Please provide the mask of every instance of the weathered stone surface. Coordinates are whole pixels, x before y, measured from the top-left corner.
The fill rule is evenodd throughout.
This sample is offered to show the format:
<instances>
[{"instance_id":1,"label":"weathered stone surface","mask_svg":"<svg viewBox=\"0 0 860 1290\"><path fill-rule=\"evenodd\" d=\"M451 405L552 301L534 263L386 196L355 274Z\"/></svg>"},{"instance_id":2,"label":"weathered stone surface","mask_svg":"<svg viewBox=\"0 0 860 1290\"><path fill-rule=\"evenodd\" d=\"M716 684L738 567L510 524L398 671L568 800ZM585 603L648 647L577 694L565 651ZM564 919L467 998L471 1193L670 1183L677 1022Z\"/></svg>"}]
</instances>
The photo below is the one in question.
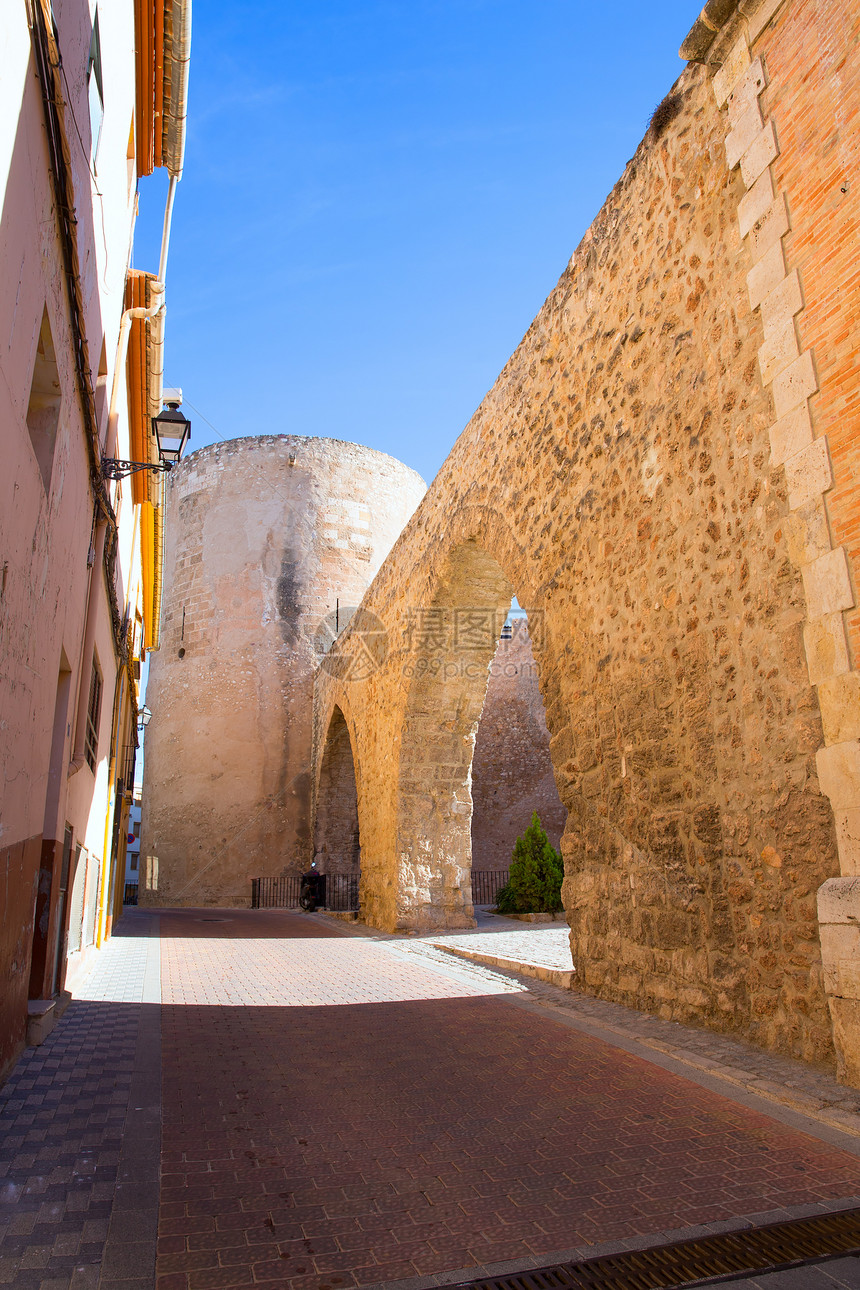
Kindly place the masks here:
<instances>
[{"instance_id":1,"label":"weathered stone surface","mask_svg":"<svg viewBox=\"0 0 860 1290\"><path fill-rule=\"evenodd\" d=\"M740 159L741 172L745 185L749 188L778 154L778 146L773 121L769 120L761 131L752 140Z\"/></svg>"},{"instance_id":2,"label":"weathered stone surface","mask_svg":"<svg viewBox=\"0 0 860 1290\"><path fill-rule=\"evenodd\" d=\"M721 107L725 104L729 96L749 68L751 61L748 45L745 35L740 35L730 50L722 65L713 78L713 90L717 103Z\"/></svg>"},{"instance_id":3,"label":"weathered stone surface","mask_svg":"<svg viewBox=\"0 0 860 1290\"><path fill-rule=\"evenodd\" d=\"M775 423L770 429L770 437L772 464L776 466L783 464L813 442L813 435L808 406L803 404Z\"/></svg>"},{"instance_id":4,"label":"weathered stone surface","mask_svg":"<svg viewBox=\"0 0 860 1290\"><path fill-rule=\"evenodd\" d=\"M770 170L766 170L741 199L738 205L738 219L741 236L746 237L757 222L763 219L776 200L774 196L773 182Z\"/></svg>"},{"instance_id":5,"label":"weathered stone surface","mask_svg":"<svg viewBox=\"0 0 860 1290\"><path fill-rule=\"evenodd\" d=\"M860 740L851 740L844 743L835 744L819 749L816 755L817 768L822 790L827 795L835 809L853 807L860 799Z\"/></svg>"},{"instance_id":6,"label":"weathered stone surface","mask_svg":"<svg viewBox=\"0 0 860 1290\"><path fill-rule=\"evenodd\" d=\"M775 243L768 251L754 266L747 276L750 304L755 310L769 294L782 283L786 275L784 256L781 243Z\"/></svg>"},{"instance_id":7,"label":"weathered stone surface","mask_svg":"<svg viewBox=\"0 0 860 1290\"><path fill-rule=\"evenodd\" d=\"M854 604L854 596L849 573L846 554L843 548L836 548L820 556L810 564L804 566L802 571L809 618L814 619L820 616L851 608Z\"/></svg>"},{"instance_id":8,"label":"weathered stone surface","mask_svg":"<svg viewBox=\"0 0 860 1290\"><path fill-rule=\"evenodd\" d=\"M302 872L312 856L310 760L313 674L321 653L359 600L425 490L418 475L387 455L341 441L288 435L232 440L193 452L168 477L164 603L161 648L152 658L147 697L153 716L147 731L143 802L141 904L244 905L250 901L250 878Z\"/></svg>"},{"instance_id":9,"label":"weathered stone surface","mask_svg":"<svg viewBox=\"0 0 860 1290\"><path fill-rule=\"evenodd\" d=\"M816 685L828 678L848 672L850 667L844 621L842 613L832 613L804 624L804 642L810 679Z\"/></svg>"},{"instance_id":10,"label":"weathered stone surface","mask_svg":"<svg viewBox=\"0 0 860 1290\"><path fill-rule=\"evenodd\" d=\"M766 338L783 330L803 308L803 299L797 269L788 274L761 303L760 315L764 332Z\"/></svg>"},{"instance_id":11,"label":"weathered stone surface","mask_svg":"<svg viewBox=\"0 0 860 1290\"><path fill-rule=\"evenodd\" d=\"M815 892L837 869L834 818L813 772L822 723L803 654L804 593L792 555L785 471L771 461L769 437L775 411L757 369L763 334L745 289L750 260L736 220L744 186L725 162L725 127L704 68L692 66L677 82L683 108L658 137L645 140L517 350L450 455L364 602L388 631L388 657L364 682L346 680L360 640L347 632L317 686L316 764L335 704L354 733L363 873L363 917L376 926L409 930L468 924L472 752L495 638L513 591L529 613L557 783L568 817L562 845L576 987L671 1017L742 1032L765 1046L819 1061L832 1053L817 931ZM757 278L759 304L786 276L780 247L776 275ZM793 373L783 385L789 413L803 401ZM484 638L458 629L476 618L488 625Z\"/></svg>"},{"instance_id":12,"label":"weathered stone surface","mask_svg":"<svg viewBox=\"0 0 860 1290\"><path fill-rule=\"evenodd\" d=\"M765 73L761 58L759 57L753 61L734 86L726 101L726 105L730 124L734 129L752 104L757 103L766 83Z\"/></svg>"},{"instance_id":13,"label":"weathered stone surface","mask_svg":"<svg viewBox=\"0 0 860 1290\"><path fill-rule=\"evenodd\" d=\"M860 876L860 805L837 808L835 814L837 835L839 846L840 864L844 876Z\"/></svg>"},{"instance_id":14,"label":"weathered stone surface","mask_svg":"<svg viewBox=\"0 0 860 1290\"><path fill-rule=\"evenodd\" d=\"M781 418L808 399L819 388L811 352L807 350L803 353L787 368L776 377L773 384L773 398L777 417Z\"/></svg>"},{"instance_id":15,"label":"weathered stone surface","mask_svg":"<svg viewBox=\"0 0 860 1290\"><path fill-rule=\"evenodd\" d=\"M793 511L806 504L828 490L832 485L833 479L831 463L826 439L819 439L804 448L785 462L786 480L788 488L789 504Z\"/></svg>"},{"instance_id":16,"label":"weathered stone surface","mask_svg":"<svg viewBox=\"0 0 860 1290\"><path fill-rule=\"evenodd\" d=\"M773 246L790 230L790 220L784 194L781 194L754 223L749 232L748 244L752 261L756 263L763 258ZM765 177L770 175L768 170L750 191L752 193Z\"/></svg>"}]
</instances>

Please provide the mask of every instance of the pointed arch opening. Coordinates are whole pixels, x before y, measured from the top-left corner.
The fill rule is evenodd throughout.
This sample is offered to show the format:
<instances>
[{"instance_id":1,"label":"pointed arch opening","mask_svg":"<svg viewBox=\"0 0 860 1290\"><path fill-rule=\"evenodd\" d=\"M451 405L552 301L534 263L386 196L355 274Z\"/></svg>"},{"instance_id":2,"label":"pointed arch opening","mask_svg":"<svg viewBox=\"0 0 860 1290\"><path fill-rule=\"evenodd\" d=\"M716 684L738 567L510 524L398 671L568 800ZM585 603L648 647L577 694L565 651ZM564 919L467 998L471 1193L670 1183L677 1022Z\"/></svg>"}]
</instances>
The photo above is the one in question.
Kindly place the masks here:
<instances>
[{"instance_id":1,"label":"pointed arch opening","mask_svg":"<svg viewBox=\"0 0 860 1290\"><path fill-rule=\"evenodd\" d=\"M358 802L358 790L352 744L348 725L341 709L335 705L328 727L318 781L314 838L314 856L319 872L330 875L360 875L361 853Z\"/></svg>"},{"instance_id":2,"label":"pointed arch opening","mask_svg":"<svg viewBox=\"0 0 860 1290\"><path fill-rule=\"evenodd\" d=\"M559 850L568 814L557 789L550 751L550 737L540 688L536 653L542 646L542 620L535 614L532 623L515 599L491 662L489 681L477 733L472 766L472 892L474 905L491 906L509 868L516 840L526 832L535 811L555 850Z\"/></svg>"}]
</instances>

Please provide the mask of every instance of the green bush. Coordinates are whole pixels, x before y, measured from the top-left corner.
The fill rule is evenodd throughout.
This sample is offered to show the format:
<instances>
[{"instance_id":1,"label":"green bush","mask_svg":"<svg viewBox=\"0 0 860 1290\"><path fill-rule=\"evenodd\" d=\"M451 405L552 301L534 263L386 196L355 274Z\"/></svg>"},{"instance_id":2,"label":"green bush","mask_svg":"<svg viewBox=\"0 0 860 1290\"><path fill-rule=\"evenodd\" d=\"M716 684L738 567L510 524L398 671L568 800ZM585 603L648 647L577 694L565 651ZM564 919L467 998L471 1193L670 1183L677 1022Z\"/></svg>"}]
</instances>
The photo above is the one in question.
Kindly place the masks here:
<instances>
[{"instance_id":1,"label":"green bush","mask_svg":"<svg viewBox=\"0 0 860 1290\"><path fill-rule=\"evenodd\" d=\"M538 814L534 811L531 823L523 836L517 839L514 849L508 882L498 893L497 908L500 913L554 912L562 909L561 890L563 875L563 863L560 854L554 849L540 823Z\"/></svg>"}]
</instances>

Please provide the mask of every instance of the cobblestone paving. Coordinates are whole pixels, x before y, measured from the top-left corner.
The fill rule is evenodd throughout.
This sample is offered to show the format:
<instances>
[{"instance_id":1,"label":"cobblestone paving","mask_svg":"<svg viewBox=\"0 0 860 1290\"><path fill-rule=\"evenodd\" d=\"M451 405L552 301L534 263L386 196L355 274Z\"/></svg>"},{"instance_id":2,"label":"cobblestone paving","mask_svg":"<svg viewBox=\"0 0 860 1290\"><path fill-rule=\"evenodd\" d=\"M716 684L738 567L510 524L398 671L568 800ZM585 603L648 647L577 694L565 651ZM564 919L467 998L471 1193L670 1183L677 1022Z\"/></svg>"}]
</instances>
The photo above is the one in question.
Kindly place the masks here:
<instances>
[{"instance_id":1,"label":"cobblestone paving","mask_svg":"<svg viewBox=\"0 0 860 1290\"><path fill-rule=\"evenodd\" d=\"M96 1290L114 1204L122 1143L134 1073L146 956L146 942L117 937L100 954L91 977L41 1047L27 1050L0 1091L0 1284L23 1290Z\"/></svg>"},{"instance_id":2,"label":"cobblestone paving","mask_svg":"<svg viewBox=\"0 0 860 1290\"><path fill-rule=\"evenodd\" d=\"M192 913L176 912L162 918L164 998L195 1000L164 1007L164 1142L158 1290L201 1290L269 1284L305 1290L368 1285L512 1259L533 1259L565 1249L855 1194L860 1190L859 1159L706 1090L604 1042L516 1005L524 986L460 961L437 965L426 957L433 946L345 936L301 915L280 914L283 934L298 938L265 948L254 915L234 913L206 939ZM237 1006L237 973L243 969L253 956L263 955L257 1003Z\"/></svg>"},{"instance_id":3,"label":"cobblestone paving","mask_svg":"<svg viewBox=\"0 0 860 1290\"><path fill-rule=\"evenodd\" d=\"M636 1027L665 1024L448 955L426 939L396 939L281 911L187 911L161 913L161 983L152 914L130 911L46 1044L25 1054L0 1094L0 1285L19 1290L186 1290L269 1285L298 1290L345 1290L401 1280L412 1290L508 1260L536 1265L571 1250L634 1243L701 1223L737 1224L740 1217L838 1201L860 1192L860 1161L856 1156L732 1101L559 1020ZM805 1282L755 1278L764 1290L856 1284L856 1260L804 1270ZM671 1027L676 1046L715 1038Z\"/></svg>"}]
</instances>

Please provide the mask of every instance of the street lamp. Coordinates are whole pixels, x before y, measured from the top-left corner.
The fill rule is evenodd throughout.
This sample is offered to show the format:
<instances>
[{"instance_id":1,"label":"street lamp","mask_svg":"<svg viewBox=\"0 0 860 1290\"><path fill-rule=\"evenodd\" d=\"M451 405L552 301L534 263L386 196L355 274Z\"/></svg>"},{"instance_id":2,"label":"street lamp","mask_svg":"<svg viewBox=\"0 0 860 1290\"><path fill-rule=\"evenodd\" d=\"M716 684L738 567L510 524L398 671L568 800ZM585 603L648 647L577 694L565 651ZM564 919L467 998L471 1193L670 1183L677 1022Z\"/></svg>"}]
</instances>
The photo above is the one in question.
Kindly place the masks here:
<instances>
[{"instance_id":1,"label":"street lamp","mask_svg":"<svg viewBox=\"0 0 860 1290\"><path fill-rule=\"evenodd\" d=\"M141 471L152 471L158 473L166 473L180 461L191 434L191 423L179 410L182 399L182 390L164 390L165 407L159 415L152 418L152 429L157 441L159 456L158 462L137 462L104 457L102 461L102 476L108 480L119 480Z\"/></svg>"},{"instance_id":2,"label":"street lamp","mask_svg":"<svg viewBox=\"0 0 860 1290\"><path fill-rule=\"evenodd\" d=\"M191 424L179 409L181 401L181 391L179 399L166 398L167 405L157 417L153 418L153 430L157 439L160 459L167 470L180 461L191 434Z\"/></svg>"},{"instance_id":3,"label":"street lamp","mask_svg":"<svg viewBox=\"0 0 860 1290\"><path fill-rule=\"evenodd\" d=\"M138 729L145 729L148 725L152 716L151 710L145 705L138 711L138 721L137 723Z\"/></svg>"}]
</instances>

